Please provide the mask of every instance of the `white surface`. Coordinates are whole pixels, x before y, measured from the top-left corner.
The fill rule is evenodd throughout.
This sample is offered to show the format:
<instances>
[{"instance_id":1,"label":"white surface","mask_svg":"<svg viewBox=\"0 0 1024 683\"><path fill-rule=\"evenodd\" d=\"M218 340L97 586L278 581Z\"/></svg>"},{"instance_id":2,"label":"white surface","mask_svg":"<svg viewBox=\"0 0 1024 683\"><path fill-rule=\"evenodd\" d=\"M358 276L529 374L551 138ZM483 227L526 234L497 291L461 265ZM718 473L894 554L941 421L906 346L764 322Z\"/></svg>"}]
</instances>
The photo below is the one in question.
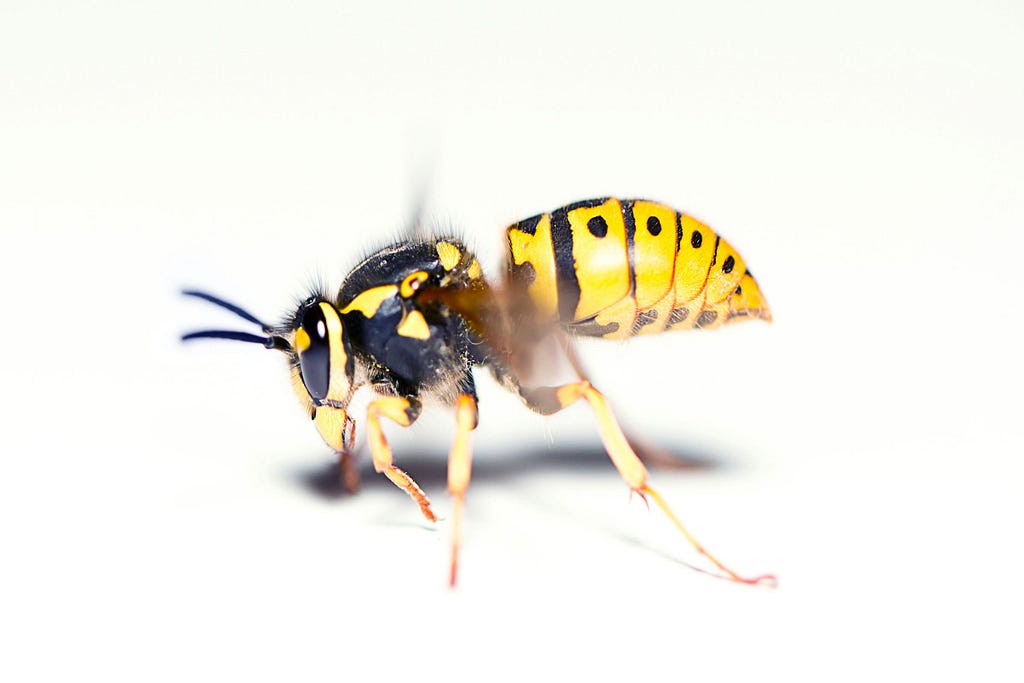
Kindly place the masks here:
<instances>
[{"instance_id":1,"label":"white surface","mask_svg":"<svg viewBox=\"0 0 1024 683\"><path fill-rule=\"evenodd\" d=\"M8 3L0 7L0 283L6 316L0 516L5 559L0 567L1 678L5 680L474 680L515 676L671 680L1021 680L1022 456L1019 284L1024 174L1024 14L1017 3L768 3L565 4L518 2L497 10L470 3L368 9L368 3L90 4ZM205 287L271 318L284 311L316 271L334 285L365 250L401 229L420 178L429 177L429 212L440 224L459 226L496 271L503 225L569 201L604 194L657 197L707 221L743 252L772 304L777 323L587 347L586 360L625 422L657 443L728 466L652 476L710 549L743 572L775 571L782 583L774 592L717 581L680 564L697 560L664 520L629 498L601 451L585 409L543 421L484 381L460 589L445 588L448 526L428 529L402 494L374 480L358 498L325 498L303 483L303 474L325 470L330 458L293 403L280 360L257 348L227 344L177 345L176 334L205 325L234 325L229 315L175 295L181 285ZM444 514L443 461L451 419L436 409L411 436L391 431L399 461L420 475Z\"/></svg>"}]
</instances>

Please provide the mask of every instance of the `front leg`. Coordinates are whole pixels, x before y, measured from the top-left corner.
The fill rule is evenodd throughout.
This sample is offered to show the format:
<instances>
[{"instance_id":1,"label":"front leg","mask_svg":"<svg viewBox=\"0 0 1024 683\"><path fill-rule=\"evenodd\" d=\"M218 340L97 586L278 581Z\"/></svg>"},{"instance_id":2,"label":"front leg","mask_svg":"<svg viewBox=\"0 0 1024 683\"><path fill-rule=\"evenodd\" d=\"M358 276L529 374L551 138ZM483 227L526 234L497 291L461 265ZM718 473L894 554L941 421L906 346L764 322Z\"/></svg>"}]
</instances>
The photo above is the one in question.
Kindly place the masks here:
<instances>
[{"instance_id":1,"label":"front leg","mask_svg":"<svg viewBox=\"0 0 1024 683\"><path fill-rule=\"evenodd\" d=\"M384 416L403 427L409 427L419 416L421 409L420 401L415 397L388 396L374 400L367 406L367 435L375 471L383 474L416 501L425 517L432 522L436 522L437 518L433 511L429 500L423 491L408 474L393 464L392 451L383 433L380 418Z\"/></svg>"}]
</instances>

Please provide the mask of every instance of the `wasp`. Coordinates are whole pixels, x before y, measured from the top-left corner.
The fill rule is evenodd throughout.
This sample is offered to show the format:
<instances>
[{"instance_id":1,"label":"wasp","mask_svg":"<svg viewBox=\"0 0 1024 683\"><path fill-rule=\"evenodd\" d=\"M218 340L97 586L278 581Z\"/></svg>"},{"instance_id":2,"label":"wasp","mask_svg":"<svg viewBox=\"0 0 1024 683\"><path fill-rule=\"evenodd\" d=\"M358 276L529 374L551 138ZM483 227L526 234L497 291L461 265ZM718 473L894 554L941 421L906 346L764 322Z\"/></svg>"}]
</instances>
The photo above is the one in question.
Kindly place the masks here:
<instances>
[{"instance_id":1,"label":"wasp","mask_svg":"<svg viewBox=\"0 0 1024 683\"><path fill-rule=\"evenodd\" d=\"M757 283L738 252L704 223L654 201L604 198L578 202L517 222L506 229L507 255L504 283L486 282L479 260L459 239L444 236L412 238L372 252L348 274L336 295L315 290L280 324L268 324L238 306L199 290L183 292L222 307L261 328L262 334L216 329L185 333L183 340L210 338L256 343L285 354L294 393L327 445L339 455L350 489L356 485L351 469L356 422L348 410L354 394L365 386L374 394L365 411L365 428L374 469L411 496L429 522L438 520L431 502L419 485L396 464L382 426L385 420L407 428L418 419L424 398L430 397L454 408L456 432L448 457L447 485L453 503L449 583L456 585L463 511L471 474L471 434L479 420L474 368L487 368L501 386L516 394L528 408L548 416L582 400L592 408L604 448L627 486L646 501L651 498L698 552L732 580L750 584L775 580L770 574L748 578L735 573L699 544L649 482L649 473L621 429L604 395L593 386L576 362L578 379L553 386L531 375L537 355L552 347L541 342L554 334L564 341L579 336L619 339L674 330L715 327L749 319L771 320L771 313Z\"/></svg>"}]
</instances>

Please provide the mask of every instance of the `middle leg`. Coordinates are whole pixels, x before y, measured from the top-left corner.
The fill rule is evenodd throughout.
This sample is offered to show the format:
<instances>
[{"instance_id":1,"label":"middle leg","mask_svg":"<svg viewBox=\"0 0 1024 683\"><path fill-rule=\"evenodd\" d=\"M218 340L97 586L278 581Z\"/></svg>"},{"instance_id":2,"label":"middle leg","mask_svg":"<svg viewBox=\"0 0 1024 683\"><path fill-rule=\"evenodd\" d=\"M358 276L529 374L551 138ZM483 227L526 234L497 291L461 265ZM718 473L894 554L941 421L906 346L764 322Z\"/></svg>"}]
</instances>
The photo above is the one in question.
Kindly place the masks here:
<instances>
[{"instance_id":1,"label":"middle leg","mask_svg":"<svg viewBox=\"0 0 1024 683\"><path fill-rule=\"evenodd\" d=\"M451 587L455 585L457 577L459 551L461 542L461 520L471 473L472 451L470 441L470 432L476 428L478 419L477 400L472 394L460 394L456 400L456 418L457 432L450 450L448 465L448 488L453 500L453 526L449 582Z\"/></svg>"}]
</instances>

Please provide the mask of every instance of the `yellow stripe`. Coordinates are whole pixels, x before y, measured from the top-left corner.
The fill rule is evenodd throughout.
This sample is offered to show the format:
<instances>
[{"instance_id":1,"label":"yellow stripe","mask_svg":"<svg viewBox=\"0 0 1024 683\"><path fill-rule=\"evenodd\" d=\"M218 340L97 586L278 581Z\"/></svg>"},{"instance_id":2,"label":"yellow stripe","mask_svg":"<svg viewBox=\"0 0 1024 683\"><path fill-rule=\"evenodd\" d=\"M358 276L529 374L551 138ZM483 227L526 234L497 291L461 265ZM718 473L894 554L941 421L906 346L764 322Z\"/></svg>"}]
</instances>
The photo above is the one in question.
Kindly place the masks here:
<instances>
[{"instance_id":1,"label":"yellow stripe","mask_svg":"<svg viewBox=\"0 0 1024 683\"><path fill-rule=\"evenodd\" d=\"M617 303L630 293L630 276L625 226L620 201L614 198L597 207L580 207L569 212L568 216L573 238L573 254L580 295L574 318L576 320L584 320ZM595 236L588 227L588 222L596 218L603 219L608 232L602 237Z\"/></svg>"},{"instance_id":2,"label":"yellow stripe","mask_svg":"<svg viewBox=\"0 0 1024 683\"><path fill-rule=\"evenodd\" d=\"M540 218L533 235L512 227L508 229L508 237L513 263L517 265L530 264L535 274L533 282L527 288L530 297L538 308L539 312L545 316L551 316L557 313L557 291L555 261L551 238L551 228L550 215L546 214Z\"/></svg>"},{"instance_id":3,"label":"yellow stripe","mask_svg":"<svg viewBox=\"0 0 1024 683\"><path fill-rule=\"evenodd\" d=\"M397 328L397 333L402 336L424 340L430 338L430 331L426 321L422 314L416 310L412 310L400 323Z\"/></svg>"},{"instance_id":4,"label":"yellow stripe","mask_svg":"<svg viewBox=\"0 0 1024 683\"><path fill-rule=\"evenodd\" d=\"M636 201L633 207L635 222L634 252L635 297L640 310L651 307L665 297L672 287L676 256L676 210L664 205L645 201ZM652 218L652 226L660 230L657 235L652 235L647 224Z\"/></svg>"},{"instance_id":5,"label":"yellow stripe","mask_svg":"<svg viewBox=\"0 0 1024 683\"><path fill-rule=\"evenodd\" d=\"M719 304L732 294L746 270L746 266L741 257L729 243L722 239L719 243L716 261L709 275L707 285L707 300L709 304ZM723 272L726 265L730 266L729 273Z\"/></svg>"},{"instance_id":6,"label":"yellow stripe","mask_svg":"<svg viewBox=\"0 0 1024 683\"><path fill-rule=\"evenodd\" d=\"M397 285L384 285L365 290L361 292L341 310L341 314L347 314L353 311L358 311L368 318L373 317L384 300L395 295L398 291Z\"/></svg>"},{"instance_id":7,"label":"yellow stripe","mask_svg":"<svg viewBox=\"0 0 1024 683\"><path fill-rule=\"evenodd\" d=\"M689 216L683 215L681 219L683 234L676 260L675 273L675 299L677 307L683 305L696 297L704 289L715 248L716 234L707 226ZM700 247L696 248L692 246L692 237L695 231L699 231L701 235Z\"/></svg>"}]
</instances>

